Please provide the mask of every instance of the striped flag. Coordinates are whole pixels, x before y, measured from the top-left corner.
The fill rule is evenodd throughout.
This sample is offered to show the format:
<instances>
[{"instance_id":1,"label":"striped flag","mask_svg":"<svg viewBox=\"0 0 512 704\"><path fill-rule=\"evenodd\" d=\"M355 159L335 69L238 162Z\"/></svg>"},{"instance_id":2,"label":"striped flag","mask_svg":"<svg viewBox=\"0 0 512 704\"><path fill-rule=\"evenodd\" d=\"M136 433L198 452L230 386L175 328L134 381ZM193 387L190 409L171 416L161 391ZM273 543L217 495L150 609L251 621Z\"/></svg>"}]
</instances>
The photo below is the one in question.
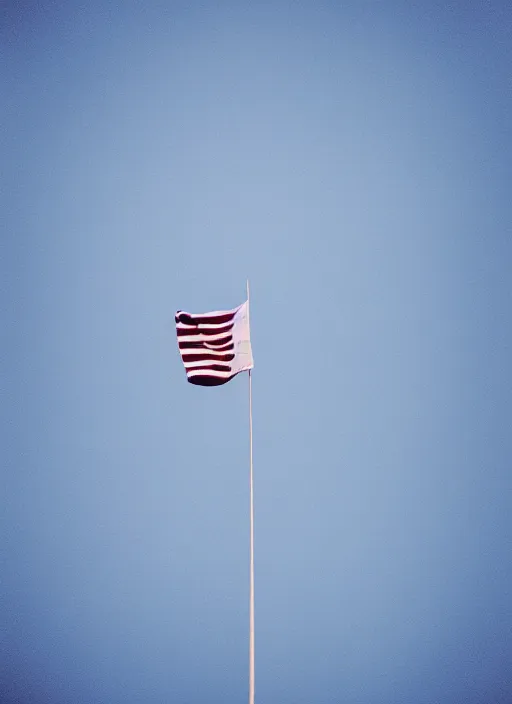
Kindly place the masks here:
<instances>
[{"instance_id":1,"label":"striped flag","mask_svg":"<svg viewBox=\"0 0 512 704\"><path fill-rule=\"evenodd\" d=\"M189 382L200 386L214 386L226 383L239 373L254 368L250 338L249 313L249 302L247 301L233 310L212 312L201 314L193 314L178 310L175 317L178 343L179 349Z\"/></svg>"}]
</instances>

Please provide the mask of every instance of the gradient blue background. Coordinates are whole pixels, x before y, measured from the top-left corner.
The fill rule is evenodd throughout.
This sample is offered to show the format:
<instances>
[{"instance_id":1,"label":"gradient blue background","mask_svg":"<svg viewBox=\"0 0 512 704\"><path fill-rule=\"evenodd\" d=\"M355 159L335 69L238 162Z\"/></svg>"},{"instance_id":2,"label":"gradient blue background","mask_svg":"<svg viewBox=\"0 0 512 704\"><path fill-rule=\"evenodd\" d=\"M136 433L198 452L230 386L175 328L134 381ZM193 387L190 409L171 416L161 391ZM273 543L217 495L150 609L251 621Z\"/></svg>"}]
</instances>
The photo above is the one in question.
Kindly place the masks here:
<instances>
[{"instance_id":1,"label":"gradient blue background","mask_svg":"<svg viewBox=\"0 0 512 704\"><path fill-rule=\"evenodd\" d=\"M174 311L231 308L244 301L246 276L251 280L254 400L256 535L256 701L261 704L507 704L512 701L511 330L512 278L512 5L507 2L98 2L3 3L1 20L2 78L4 439L1 704L231 704L246 701L248 673L248 470L247 375L215 390L187 385L174 337Z\"/></svg>"}]
</instances>

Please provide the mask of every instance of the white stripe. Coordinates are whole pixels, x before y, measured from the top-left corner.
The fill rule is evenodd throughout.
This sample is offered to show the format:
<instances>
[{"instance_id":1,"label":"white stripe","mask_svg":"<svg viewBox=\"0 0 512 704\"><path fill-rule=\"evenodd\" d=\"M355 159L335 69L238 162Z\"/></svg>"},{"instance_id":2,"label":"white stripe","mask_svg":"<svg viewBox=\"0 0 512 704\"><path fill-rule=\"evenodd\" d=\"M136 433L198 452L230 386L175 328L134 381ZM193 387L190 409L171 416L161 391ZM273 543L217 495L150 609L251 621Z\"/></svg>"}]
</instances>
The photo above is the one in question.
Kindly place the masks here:
<instances>
[{"instance_id":1,"label":"white stripe","mask_svg":"<svg viewBox=\"0 0 512 704\"><path fill-rule=\"evenodd\" d=\"M181 330L210 329L214 329L231 328L233 324L232 320L225 323L210 323L194 325L185 324L180 322L176 324L176 328Z\"/></svg>"},{"instance_id":2,"label":"white stripe","mask_svg":"<svg viewBox=\"0 0 512 704\"><path fill-rule=\"evenodd\" d=\"M231 331L229 330L223 333L219 333L212 335L207 335L200 333L193 335L187 335L178 337L178 342L200 342L204 343L206 342L218 340L227 337L232 337Z\"/></svg>"},{"instance_id":3,"label":"white stripe","mask_svg":"<svg viewBox=\"0 0 512 704\"><path fill-rule=\"evenodd\" d=\"M229 369L231 369L230 362L226 362L218 360L205 359L203 360L188 362L184 360L185 369L190 369L201 366L217 364L221 364L225 366Z\"/></svg>"},{"instance_id":4,"label":"white stripe","mask_svg":"<svg viewBox=\"0 0 512 704\"><path fill-rule=\"evenodd\" d=\"M206 342L205 341L204 345L205 350L229 352L232 351L234 354L234 348L232 348L233 344L233 340L231 337L229 341L221 345L211 345ZM195 349L200 349L199 347ZM231 350L229 349L231 346Z\"/></svg>"},{"instance_id":5,"label":"white stripe","mask_svg":"<svg viewBox=\"0 0 512 704\"><path fill-rule=\"evenodd\" d=\"M232 371L226 372L217 371L208 369L194 370L187 371L187 377L200 376L211 376L221 378L227 378L233 376L234 374Z\"/></svg>"},{"instance_id":6,"label":"white stripe","mask_svg":"<svg viewBox=\"0 0 512 704\"><path fill-rule=\"evenodd\" d=\"M186 357L190 355L201 355L206 360L211 359L211 355L218 356L223 356L227 354L234 354L234 350L228 350L220 348L211 349L193 348L191 349L181 350L181 355L185 363ZM211 361L215 361L214 359Z\"/></svg>"}]
</instances>

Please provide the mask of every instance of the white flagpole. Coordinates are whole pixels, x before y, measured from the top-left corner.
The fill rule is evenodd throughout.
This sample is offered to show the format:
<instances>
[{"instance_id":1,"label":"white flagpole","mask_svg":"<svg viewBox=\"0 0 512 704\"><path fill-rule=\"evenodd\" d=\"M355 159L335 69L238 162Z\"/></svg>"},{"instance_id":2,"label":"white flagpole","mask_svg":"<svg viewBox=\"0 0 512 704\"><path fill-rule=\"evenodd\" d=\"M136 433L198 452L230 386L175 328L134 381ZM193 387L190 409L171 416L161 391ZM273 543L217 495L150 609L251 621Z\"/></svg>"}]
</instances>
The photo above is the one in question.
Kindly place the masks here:
<instances>
[{"instance_id":1,"label":"white flagpole","mask_svg":"<svg viewBox=\"0 0 512 704\"><path fill-rule=\"evenodd\" d=\"M250 613L249 638L249 704L254 704L254 605L254 522L253 489L253 447L252 424L252 379L251 370L249 370L249 426L250 448L250 605L249 609ZM247 299L249 304L249 282L247 279ZM250 305L249 308L249 317L250 315Z\"/></svg>"}]
</instances>

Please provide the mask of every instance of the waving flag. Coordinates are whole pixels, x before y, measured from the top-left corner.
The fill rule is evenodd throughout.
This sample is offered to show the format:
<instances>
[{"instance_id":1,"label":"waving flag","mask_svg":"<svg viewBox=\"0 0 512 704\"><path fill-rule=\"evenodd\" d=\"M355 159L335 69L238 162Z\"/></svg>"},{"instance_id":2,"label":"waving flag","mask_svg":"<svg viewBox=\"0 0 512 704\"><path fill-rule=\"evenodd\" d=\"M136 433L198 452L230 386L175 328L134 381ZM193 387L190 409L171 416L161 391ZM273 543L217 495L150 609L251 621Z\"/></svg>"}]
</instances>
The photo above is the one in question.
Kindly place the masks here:
<instances>
[{"instance_id":1,"label":"waving flag","mask_svg":"<svg viewBox=\"0 0 512 704\"><path fill-rule=\"evenodd\" d=\"M249 306L248 301L233 310L212 312L201 314L193 314L178 310L175 317L178 343L179 349L189 382L200 386L214 386L226 383L239 373L254 368L250 341Z\"/></svg>"}]
</instances>

